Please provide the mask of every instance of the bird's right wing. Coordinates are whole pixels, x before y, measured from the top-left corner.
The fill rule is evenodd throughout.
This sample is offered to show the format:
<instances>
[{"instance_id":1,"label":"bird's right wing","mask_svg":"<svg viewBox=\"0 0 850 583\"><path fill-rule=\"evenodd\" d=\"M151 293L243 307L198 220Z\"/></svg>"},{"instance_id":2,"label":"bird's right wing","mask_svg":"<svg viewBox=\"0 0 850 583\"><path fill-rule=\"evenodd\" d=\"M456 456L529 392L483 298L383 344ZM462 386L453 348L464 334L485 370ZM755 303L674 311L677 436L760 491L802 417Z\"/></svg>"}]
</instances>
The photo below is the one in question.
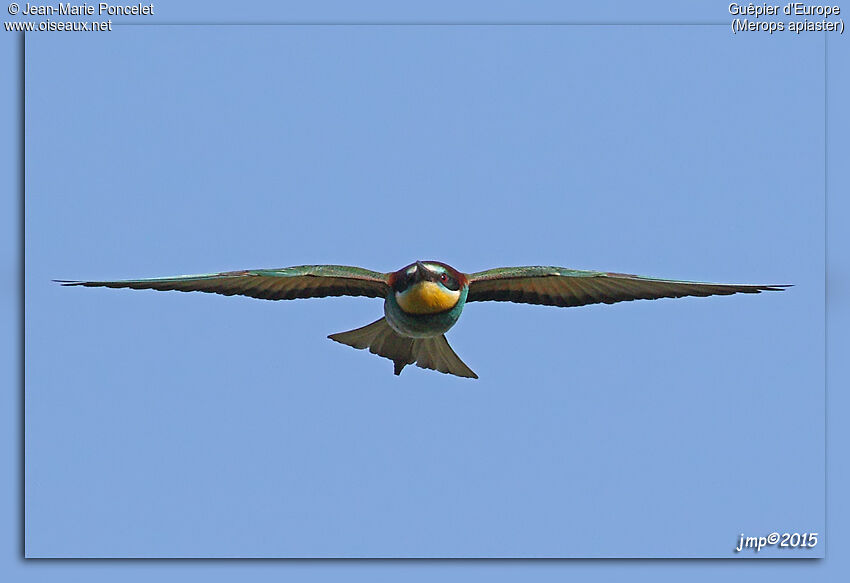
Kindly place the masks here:
<instances>
[{"instance_id":1,"label":"bird's right wing","mask_svg":"<svg viewBox=\"0 0 850 583\"><path fill-rule=\"evenodd\" d=\"M75 286L120 288L209 292L228 296L240 295L263 299L274 300L336 296L346 296L385 297L389 291L388 275L356 267L329 265L312 265L273 269L246 270L208 274L145 279L110 281L72 281L58 280L62 285Z\"/></svg>"}]
</instances>

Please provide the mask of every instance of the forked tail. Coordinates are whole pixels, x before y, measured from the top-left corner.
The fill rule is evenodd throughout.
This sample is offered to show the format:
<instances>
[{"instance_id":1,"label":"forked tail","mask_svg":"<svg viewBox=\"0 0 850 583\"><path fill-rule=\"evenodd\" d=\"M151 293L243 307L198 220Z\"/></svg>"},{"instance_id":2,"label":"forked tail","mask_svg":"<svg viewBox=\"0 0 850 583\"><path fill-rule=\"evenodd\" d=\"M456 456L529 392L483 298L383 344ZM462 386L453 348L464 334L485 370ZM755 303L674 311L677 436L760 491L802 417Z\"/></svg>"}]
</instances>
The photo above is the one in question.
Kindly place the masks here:
<instances>
[{"instance_id":1,"label":"forked tail","mask_svg":"<svg viewBox=\"0 0 850 583\"><path fill-rule=\"evenodd\" d=\"M354 330L330 335L329 339L360 349L368 348L370 352L394 361L394 374L398 376L406 365L415 364L420 367L467 378L478 378L476 374L459 358L449 345L444 335L427 338L410 338L399 335L390 327L385 318L381 319L366 326Z\"/></svg>"}]
</instances>

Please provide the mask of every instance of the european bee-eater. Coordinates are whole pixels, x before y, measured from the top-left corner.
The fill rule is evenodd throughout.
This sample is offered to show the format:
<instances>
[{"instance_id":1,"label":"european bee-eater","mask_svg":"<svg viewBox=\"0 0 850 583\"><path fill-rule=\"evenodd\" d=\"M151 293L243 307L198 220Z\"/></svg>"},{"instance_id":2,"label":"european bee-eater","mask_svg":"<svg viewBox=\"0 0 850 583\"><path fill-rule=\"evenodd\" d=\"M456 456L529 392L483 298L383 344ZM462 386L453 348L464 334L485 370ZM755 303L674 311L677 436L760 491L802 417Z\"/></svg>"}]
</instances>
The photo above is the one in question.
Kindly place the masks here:
<instances>
[{"instance_id":1,"label":"european bee-eater","mask_svg":"<svg viewBox=\"0 0 850 583\"><path fill-rule=\"evenodd\" d=\"M479 378L450 347L444 334L456 323L466 303L477 301L503 301L564 307L647 299L720 295L782 290L787 285L749 285L705 283L659 279L626 274L536 266L501 268L466 274L438 261L417 261L393 273L381 273L356 267L324 265L237 271L212 274L118 281L58 281L64 285L77 286L209 292L225 295L241 295L270 300L340 296L363 296L384 299L384 317L362 328L330 335L330 339L392 360L396 376L409 364L463 377Z\"/></svg>"}]
</instances>

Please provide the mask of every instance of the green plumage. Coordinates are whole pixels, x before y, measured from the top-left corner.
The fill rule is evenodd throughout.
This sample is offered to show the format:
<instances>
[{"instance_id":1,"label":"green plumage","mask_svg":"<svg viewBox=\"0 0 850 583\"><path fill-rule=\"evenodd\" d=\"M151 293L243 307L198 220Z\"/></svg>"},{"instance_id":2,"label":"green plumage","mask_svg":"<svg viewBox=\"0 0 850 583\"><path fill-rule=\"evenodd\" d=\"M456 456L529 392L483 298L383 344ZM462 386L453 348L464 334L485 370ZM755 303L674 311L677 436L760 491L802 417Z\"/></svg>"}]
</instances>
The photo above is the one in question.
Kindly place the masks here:
<instances>
[{"instance_id":1,"label":"green plumage","mask_svg":"<svg viewBox=\"0 0 850 583\"><path fill-rule=\"evenodd\" d=\"M476 374L463 362L451 348L444 334L440 334L430 337L411 338L403 336L393 330L387 322L386 317L361 328L328 336L332 340L360 349L368 349L372 353L392 360L394 364L394 374L399 375L406 365L415 364L420 367L467 378L478 378Z\"/></svg>"},{"instance_id":2,"label":"green plumage","mask_svg":"<svg viewBox=\"0 0 850 583\"><path fill-rule=\"evenodd\" d=\"M78 282L74 281L59 281L64 285L80 285L88 287L100 287L142 289L150 289L162 291L196 291L228 295L242 295L262 299L277 300L335 296L348 296L385 297L388 292L387 275L356 267L329 265L309 265L275 269L258 269L207 274L131 280Z\"/></svg>"},{"instance_id":3,"label":"green plumage","mask_svg":"<svg viewBox=\"0 0 850 583\"><path fill-rule=\"evenodd\" d=\"M704 297L714 295L729 295L737 293L758 293L762 291L778 291L788 286L780 285L771 286L739 284L720 284L661 279L620 273L576 270L558 267L530 266L491 269L469 275L470 287L467 302L484 301L504 301L564 307L571 307L599 303L612 303L642 299L675 298L689 296Z\"/></svg>"}]
</instances>

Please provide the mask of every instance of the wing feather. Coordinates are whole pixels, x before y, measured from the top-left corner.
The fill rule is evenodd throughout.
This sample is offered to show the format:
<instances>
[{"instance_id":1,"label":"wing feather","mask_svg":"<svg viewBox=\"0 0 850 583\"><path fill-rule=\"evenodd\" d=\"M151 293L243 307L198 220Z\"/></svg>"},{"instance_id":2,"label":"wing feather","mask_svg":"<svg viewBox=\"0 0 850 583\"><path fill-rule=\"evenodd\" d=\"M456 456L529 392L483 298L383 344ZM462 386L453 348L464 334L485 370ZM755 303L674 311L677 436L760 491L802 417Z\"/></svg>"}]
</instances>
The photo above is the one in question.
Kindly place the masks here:
<instances>
[{"instance_id":1,"label":"wing feather","mask_svg":"<svg viewBox=\"0 0 850 583\"><path fill-rule=\"evenodd\" d=\"M788 285L719 284L660 279L620 273L576 270L558 267L529 266L525 267L499 268L471 274L467 302L482 301L504 301L564 307L578 306L599 303L612 303L642 299L675 298L689 296L731 295L737 293L759 293L765 291L781 291Z\"/></svg>"},{"instance_id":2,"label":"wing feather","mask_svg":"<svg viewBox=\"0 0 850 583\"><path fill-rule=\"evenodd\" d=\"M145 279L110 281L72 281L58 280L62 285L73 286L145 289L164 291L197 291L231 296L238 295L271 300L341 296L385 297L389 290L388 275L356 267L329 265L312 265L273 269L248 270L207 274Z\"/></svg>"}]
</instances>

